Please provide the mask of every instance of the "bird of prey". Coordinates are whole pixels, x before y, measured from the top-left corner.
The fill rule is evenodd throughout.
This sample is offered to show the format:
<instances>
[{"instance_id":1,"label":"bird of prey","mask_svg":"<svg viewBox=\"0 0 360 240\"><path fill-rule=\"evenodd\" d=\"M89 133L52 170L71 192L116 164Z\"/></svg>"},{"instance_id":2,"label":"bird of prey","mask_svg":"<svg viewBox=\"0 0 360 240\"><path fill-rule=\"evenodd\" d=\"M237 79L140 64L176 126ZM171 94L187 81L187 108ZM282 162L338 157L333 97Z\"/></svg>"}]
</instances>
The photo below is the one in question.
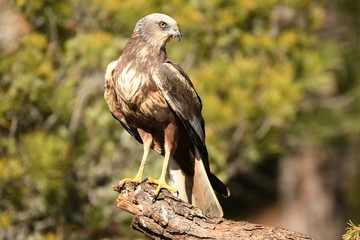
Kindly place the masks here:
<instances>
[{"instance_id":1,"label":"bird of prey","mask_svg":"<svg viewBox=\"0 0 360 240\"><path fill-rule=\"evenodd\" d=\"M214 175L210 172L207 149L205 143L204 120L201 113L202 107L202 102L188 76L179 64L169 59L166 52L166 44L173 38L181 39L182 35L175 20L165 14L155 13L146 16L138 21L131 37L125 46L119 59L110 63L107 67L105 75L105 91L104 96L111 113L134 138L143 145L144 151L139 170L135 178L126 178L120 181L121 185L127 182L141 183L146 159L151 148L160 154L165 156L162 170L159 180L148 178L147 182L158 184L155 193L155 200L161 189L165 188L174 192L178 192L180 198L203 210L205 214L214 217L223 217L223 211L214 192L214 190L227 197L230 193L227 187ZM170 185L166 184L166 172L169 172Z\"/></svg>"}]
</instances>

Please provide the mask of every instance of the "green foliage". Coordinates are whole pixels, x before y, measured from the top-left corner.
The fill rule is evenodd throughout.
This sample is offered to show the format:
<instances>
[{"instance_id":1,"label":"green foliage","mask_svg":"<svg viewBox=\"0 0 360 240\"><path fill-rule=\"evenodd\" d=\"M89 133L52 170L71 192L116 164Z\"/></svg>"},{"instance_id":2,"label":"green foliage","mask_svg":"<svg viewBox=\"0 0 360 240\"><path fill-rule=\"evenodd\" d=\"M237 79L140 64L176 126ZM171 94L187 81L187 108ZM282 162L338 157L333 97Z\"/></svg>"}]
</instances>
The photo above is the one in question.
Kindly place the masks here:
<instances>
[{"instance_id":1,"label":"green foliage","mask_svg":"<svg viewBox=\"0 0 360 240\"><path fill-rule=\"evenodd\" d=\"M243 160L250 167L274 157L280 158L303 142L330 147L338 141L355 146L360 142L360 70L359 66L360 48L356 46L347 52L328 39L320 39L316 33L324 24L328 13L327 1L250 0L232 1L219 0L169 1L68 0L64 1L41 0L37 1L19 0L12 2L14 8L32 27L31 33L16 39L17 47L13 52L0 52L0 228L10 234L21 229L29 229L29 239L94 239L129 236L129 217L113 209L115 196L110 187L121 178L135 176L141 157L141 146L130 137L112 117L103 98L103 76L107 63L118 58L137 21L151 12L164 12L178 21L184 37L180 43L170 42L167 50L170 57L181 64L192 80L203 102L203 113L206 123L206 138L213 172L226 181L225 171L227 162ZM163 158L151 153L144 174L149 177L157 177ZM347 3L340 3L342 11L356 14L355 8L346 9Z\"/></svg>"},{"instance_id":2,"label":"green foliage","mask_svg":"<svg viewBox=\"0 0 360 240\"><path fill-rule=\"evenodd\" d=\"M64 188L65 178L69 168L65 158L68 147L67 140L57 136L40 132L33 132L23 136L20 140L20 154L19 158L21 166L25 169L22 170L28 174L31 181L29 181L22 183L23 187L29 190L33 189L39 193L41 199L44 203L44 205L49 207L53 204L58 204Z\"/></svg>"},{"instance_id":3,"label":"green foliage","mask_svg":"<svg viewBox=\"0 0 360 240\"><path fill-rule=\"evenodd\" d=\"M38 105L43 110L47 109L47 103L50 99L51 95L51 89L54 83L55 74L54 63L51 55L48 51L48 42L45 36L39 33L33 33L33 34L23 37L20 43L21 52L17 52L12 58L5 59L7 67L1 70L6 73L2 86L7 90L7 94L2 95L2 103L0 109L0 115L3 116L11 112L16 115L17 113L26 111L31 109L33 105Z\"/></svg>"},{"instance_id":4,"label":"green foliage","mask_svg":"<svg viewBox=\"0 0 360 240\"><path fill-rule=\"evenodd\" d=\"M114 59L118 58L119 53L122 49L126 42L114 37L110 34L105 32L96 32L92 33L80 34L65 43L65 59L68 64L71 65L71 68L86 73L90 71L94 71L98 69L102 69L106 68L108 59Z\"/></svg>"}]
</instances>

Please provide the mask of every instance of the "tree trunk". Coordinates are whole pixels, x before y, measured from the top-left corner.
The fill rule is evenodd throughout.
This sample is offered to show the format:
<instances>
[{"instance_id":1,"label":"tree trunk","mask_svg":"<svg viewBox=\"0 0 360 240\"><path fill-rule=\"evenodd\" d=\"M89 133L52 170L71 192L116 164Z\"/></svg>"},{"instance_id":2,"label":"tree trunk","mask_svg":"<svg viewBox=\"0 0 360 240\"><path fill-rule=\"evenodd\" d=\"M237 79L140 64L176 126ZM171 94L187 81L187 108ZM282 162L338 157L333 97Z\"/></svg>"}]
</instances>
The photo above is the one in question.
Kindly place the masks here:
<instances>
[{"instance_id":1,"label":"tree trunk","mask_svg":"<svg viewBox=\"0 0 360 240\"><path fill-rule=\"evenodd\" d=\"M280 164L280 199L283 207L282 216L282 226L311 234L318 239L335 240L340 239L345 227L345 220L343 206L341 202L341 191L345 177L344 165L348 164L349 160L345 150L335 149L325 149L307 146L303 146L287 158L282 160Z\"/></svg>"},{"instance_id":2,"label":"tree trunk","mask_svg":"<svg viewBox=\"0 0 360 240\"><path fill-rule=\"evenodd\" d=\"M297 240L314 239L303 234L281 228L249 223L243 221L237 222L221 218L210 218L203 214L201 210L175 197L169 192L163 189L156 200L157 201L153 201L153 194L155 190L155 186L145 182L135 188L133 183L126 183L123 187L113 186L114 190L120 193L117 200L117 206L122 209L134 214L134 216L131 227L140 232L153 239L237 239L241 240L249 239L253 240L258 239L292 239Z\"/></svg>"}]
</instances>

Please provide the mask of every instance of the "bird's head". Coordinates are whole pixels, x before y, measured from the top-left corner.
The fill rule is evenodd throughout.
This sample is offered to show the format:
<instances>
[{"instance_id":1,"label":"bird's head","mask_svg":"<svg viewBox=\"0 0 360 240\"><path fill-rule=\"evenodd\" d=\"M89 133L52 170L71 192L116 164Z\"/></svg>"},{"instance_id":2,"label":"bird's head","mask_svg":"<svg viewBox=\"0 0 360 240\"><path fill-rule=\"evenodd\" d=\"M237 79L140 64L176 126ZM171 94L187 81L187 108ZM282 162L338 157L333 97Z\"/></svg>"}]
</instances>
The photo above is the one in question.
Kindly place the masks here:
<instances>
[{"instance_id":1,"label":"bird's head","mask_svg":"<svg viewBox=\"0 0 360 240\"><path fill-rule=\"evenodd\" d=\"M149 43L154 46L163 46L169 41L173 38L178 38L180 42L182 36L181 32L176 21L167 15L158 13L154 13L146 16L138 21L135 28L134 32L138 31L143 38Z\"/></svg>"}]
</instances>

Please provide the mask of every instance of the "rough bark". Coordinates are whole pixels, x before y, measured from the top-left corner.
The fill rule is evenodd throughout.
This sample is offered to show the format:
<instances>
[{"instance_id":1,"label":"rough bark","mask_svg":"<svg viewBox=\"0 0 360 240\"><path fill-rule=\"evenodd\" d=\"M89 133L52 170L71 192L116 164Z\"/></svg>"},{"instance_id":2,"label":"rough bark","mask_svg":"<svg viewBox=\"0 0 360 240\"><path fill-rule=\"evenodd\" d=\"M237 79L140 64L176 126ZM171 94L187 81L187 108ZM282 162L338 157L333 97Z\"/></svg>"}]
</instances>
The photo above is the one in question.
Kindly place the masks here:
<instances>
[{"instance_id":1,"label":"rough bark","mask_svg":"<svg viewBox=\"0 0 360 240\"><path fill-rule=\"evenodd\" d=\"M154 201L153 194L155 190L155 186L145 182L135 188L134 183L127 183L120 188L119 186L113 186L114 190L120 193L117 200L117 206L122 209L134 214L134 216L131 227L140 232L153 239L237 239L241 240L270 239L285 239L308 240L312 238L303 234L281 228L249 223L244 221L237 222L222 218L218 219L210 218L204 215L201 210L175 197L169 192L163 189L156 200Z\"/></svg>"}]
</instances>

